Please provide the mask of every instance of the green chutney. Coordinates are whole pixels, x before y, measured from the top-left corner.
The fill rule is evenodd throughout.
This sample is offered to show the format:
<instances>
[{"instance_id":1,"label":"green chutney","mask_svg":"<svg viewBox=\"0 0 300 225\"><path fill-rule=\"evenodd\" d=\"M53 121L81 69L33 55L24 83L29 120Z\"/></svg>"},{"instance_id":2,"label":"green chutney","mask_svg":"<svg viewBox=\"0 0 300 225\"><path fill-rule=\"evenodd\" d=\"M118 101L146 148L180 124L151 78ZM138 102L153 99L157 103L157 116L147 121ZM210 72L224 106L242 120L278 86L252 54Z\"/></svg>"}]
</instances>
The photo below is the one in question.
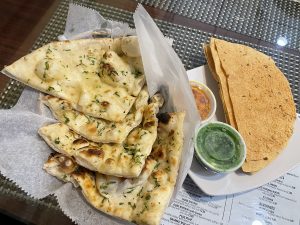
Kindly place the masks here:
<instances>
[{"instance_id":1,"label":"green chutney","mask_svg":"<svg viewBox=\"0 0 300 225\"><path fill-rule=\"evenodd\" d=\"M206 166L218 172L230 172L235 170L239 168L245 159L245 147L244 143L241 139L241 136L231 127L219 122L209 123L201 127L197 134L195 143L196 149L196 154L198 159Z\"/></svg>"}]
</instances>

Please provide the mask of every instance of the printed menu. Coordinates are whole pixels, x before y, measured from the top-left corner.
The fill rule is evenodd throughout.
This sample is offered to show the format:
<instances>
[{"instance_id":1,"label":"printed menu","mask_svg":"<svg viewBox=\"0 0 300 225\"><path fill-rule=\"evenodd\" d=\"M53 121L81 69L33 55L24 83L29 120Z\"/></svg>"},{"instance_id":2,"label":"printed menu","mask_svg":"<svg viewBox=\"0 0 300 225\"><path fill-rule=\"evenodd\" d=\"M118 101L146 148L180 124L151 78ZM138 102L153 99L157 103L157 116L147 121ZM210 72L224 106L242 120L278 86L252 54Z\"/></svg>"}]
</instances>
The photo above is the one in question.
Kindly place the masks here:
<instances>
[{"instance_id":1,"label":"printed menu","mask_svg":"<svg viewBox=\"0 0 300 225\"><path fill-rule=\"evenodd\" d=\"M214 224L223 225L238 225L242 224L257 225L300 225L300 166L286 174L267 184L258 188L244 193L224 196L207 196L197 187L189 177L187 177L176 199L166 211L160 225L199 225L210 225Z\"/></svg>"}]
</instances>

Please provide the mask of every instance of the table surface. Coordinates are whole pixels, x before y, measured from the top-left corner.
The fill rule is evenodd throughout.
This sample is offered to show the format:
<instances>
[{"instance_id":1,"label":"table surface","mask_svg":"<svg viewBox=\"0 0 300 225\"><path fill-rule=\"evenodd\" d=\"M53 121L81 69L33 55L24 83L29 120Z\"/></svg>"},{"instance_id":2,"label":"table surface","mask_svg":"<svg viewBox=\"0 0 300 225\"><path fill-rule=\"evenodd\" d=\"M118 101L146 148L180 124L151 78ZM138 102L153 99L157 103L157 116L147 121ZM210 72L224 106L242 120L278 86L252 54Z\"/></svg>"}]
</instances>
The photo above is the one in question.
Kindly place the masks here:
<instances>
[{"instance_id":1,"label":"table surface","mask_svg":"<svg viewBox=\"0 0 300 225\"><path fill-rule=\"evenodd\" d=\"M184 26L188 29L234 39L249 43L264 49L279 50L284 53L299 57L300 55L300 4L293 1L264 1L256 0L255 2L234 0L230 1L224 0L216 0L208 1L202 0L176 1L166 0L97 0L93 1L81 1L87 5L92 2L128 12L133 12L139 2L143 4L151 16L160 21L165 21L180 27ZM29 52L35 42L41 33L63 1L53 0L0 0L0 13L0 70L5 65L9 64ZM6 184L5 188L0 186L0 212L26 223L35 224L73 224L72 221L61 212L58 207L53 207L51 203L53 200L43 200L39 202L30 198L12 184ZM6 76L0 76L0 93L5 91L10 81ZM204 61L195 64L187 62L188 60L181 51L180 56L188 69L196 65L201 65L205 63ZM283 47L277 44L279 37L283 37L287 39L287 45ZM299 86L295 86L296 90L294 94L297 104ZM290 80L299 80L299 72L297 78L294 74ZM246 11L254 11L258 12L252 16ZM264 4L269 4L268 10L264 10ZM190 39L187 35L186 39ZM299 113L299 105L297 109Z\"/></svg>"}]
</instances>

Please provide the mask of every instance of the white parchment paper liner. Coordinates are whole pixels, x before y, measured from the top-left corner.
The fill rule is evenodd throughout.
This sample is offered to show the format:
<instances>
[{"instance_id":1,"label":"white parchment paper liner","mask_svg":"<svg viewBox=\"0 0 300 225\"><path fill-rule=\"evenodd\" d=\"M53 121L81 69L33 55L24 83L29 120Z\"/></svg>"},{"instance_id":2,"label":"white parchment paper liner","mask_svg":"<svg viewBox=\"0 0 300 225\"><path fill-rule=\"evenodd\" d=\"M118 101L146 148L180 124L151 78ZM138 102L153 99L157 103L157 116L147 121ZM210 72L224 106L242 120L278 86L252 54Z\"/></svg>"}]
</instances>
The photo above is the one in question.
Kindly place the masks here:
<instances>
[{"instance_id":1,"label":"white parchment paper liner","mask_svg":"<svg viewBox=\"0 0 300 225\"><path fill-rule=\"evenodd\" d=\"M129 27L130 26L126 23L108 20L101 16L96 10L85 7L71 3L70 2L68 13L66 25L64 34L58 37L59 40L70 40L83 38L104 37L116 37L130 35L135 35L135 30Z\"/></svg>"},{"instance_id":2,"label":"white parchment paper liner","mask_svg":"<svg viewBox=\"0 0 300 225\"><path fill-rule=\"evenodd\" d=\"M52 151L38 135L37 131L43 124L54 122L54 120L46 107L41 105L38 99L40 93L27 87L22 94L16 106L9 110L0 110L0 138L1 142L0 149L1 154L0 161L0 172L15 183L31 196L39 199L51 194L55 195L63 212L75 222L84 225L99 225L127 223L107 215L96 210L85 201L80 192L69 184L62 183L42 170L43 165ZM152 19L140 4L135 12L134 17L136 28L136 33L138 37L150 94L160 91L164 94L167 103L164 109L166 111L186 111L186 117L184 127L185 138L181 164L175 191L175 195L180 188L190 167L193 154L192 138L199 119L184 67L177 55L162 34ZM105 36L120 36L134 34L134 30L130 29L128 25L123 23L105 20L101 15L94 10L76 5L70 4L65 33L58 39L72 39L94 37L95 33Z\"/></svg>"}]
</instances>

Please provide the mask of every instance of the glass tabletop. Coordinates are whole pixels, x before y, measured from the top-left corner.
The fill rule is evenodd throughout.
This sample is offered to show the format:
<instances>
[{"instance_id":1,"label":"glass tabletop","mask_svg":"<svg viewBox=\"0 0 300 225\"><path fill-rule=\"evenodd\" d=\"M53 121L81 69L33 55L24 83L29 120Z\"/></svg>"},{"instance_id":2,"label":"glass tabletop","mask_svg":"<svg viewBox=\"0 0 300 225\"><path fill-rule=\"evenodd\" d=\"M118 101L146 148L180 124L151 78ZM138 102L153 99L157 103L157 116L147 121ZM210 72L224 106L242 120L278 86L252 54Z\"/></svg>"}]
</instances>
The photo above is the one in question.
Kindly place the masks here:
<instances>
[{"instance_id":1,"label":"glass tabletop","mask_svg":"<svg viewBox=\"0 0 300 225\"><path fill-rule=\"evenodd\" d=\"M290 83L296 104L297 112L300 112L299 97L300 45L300 2L288 0L254 0L140 0L76 0L72 2L98 10L106 18L128 23L133 27L133 20L132 15L138 3L142 3L154 19L164 35L174 39L173 46L184 64L187 70L206 64L201 44L209 42L210 37L217 37L239 43L249 45L271 56L287 77ZM249 202L252 195L233 195L215 198L207 196L187 177L182 190L179 194L178 198L166 212L162 224L268 224L300 224L300 217L292 210L288 213L279 210L286 192L294 192L289 195L290 201L288 205L300 210L300 199L293 199L299 192L296 186L286 187L281 180L292 180L296 176L300 175L300 171L296 171L255 191L257 198ZM39 47L51 41L57 40L57 36L63 33L67 14L69 1L45 0L5 0L0 2L1 17L0 26L1 30L0 39L0 67L9 64L30 51ZM27 195L13 183L0 175L0 212L23 222L33 224L70 224L74 223L64 215L57 204L56 199L52 196L39 200L34 199ZM4 76L0 76L0 108L10 108L15 104L23 89L23 85ZM252 220L260 214L265 214L264 222ZM188 209L192 204L196 210ZM274 185L279 189L274 193ZM296 178L292 183L299 182ZM236 222L235 217L240 219ZM238 214L243 211L243 215Z\"/></svg>"}]
</instances>

